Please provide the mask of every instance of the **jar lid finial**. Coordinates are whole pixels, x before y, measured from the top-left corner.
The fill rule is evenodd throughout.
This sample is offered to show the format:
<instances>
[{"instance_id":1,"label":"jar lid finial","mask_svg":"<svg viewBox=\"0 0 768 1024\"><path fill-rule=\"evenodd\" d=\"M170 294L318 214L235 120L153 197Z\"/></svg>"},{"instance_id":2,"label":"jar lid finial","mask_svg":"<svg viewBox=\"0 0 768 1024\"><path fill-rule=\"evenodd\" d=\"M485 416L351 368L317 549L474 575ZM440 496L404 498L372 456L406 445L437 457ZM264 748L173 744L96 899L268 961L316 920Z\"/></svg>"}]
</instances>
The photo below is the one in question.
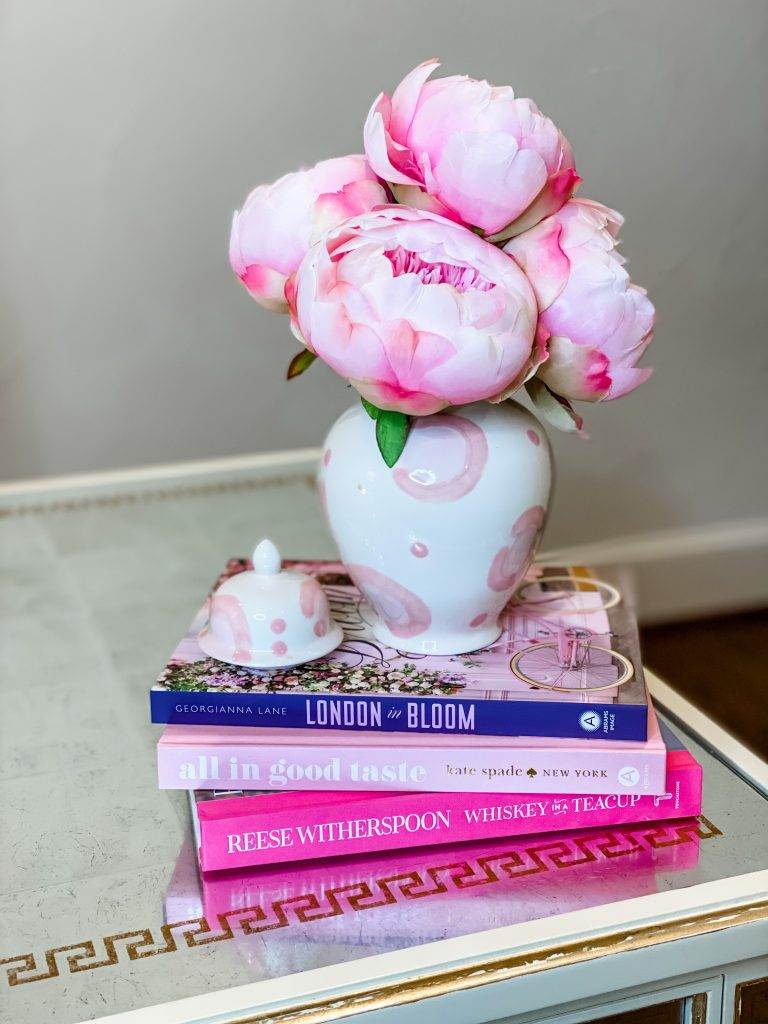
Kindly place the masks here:
<instances>
[{"instance_id":1,"label":"jar lid finial","mask_svg":"<svg viewBox=\"0 0 768 1024\"><path fill-rule=\"evenodd\" d=\"M281 559L280 554L275 544L268 538L264 538L256 546L253 553L252 559L255 572L260 575L277 575L281 570Z\"/></svg>"}]
</instances>

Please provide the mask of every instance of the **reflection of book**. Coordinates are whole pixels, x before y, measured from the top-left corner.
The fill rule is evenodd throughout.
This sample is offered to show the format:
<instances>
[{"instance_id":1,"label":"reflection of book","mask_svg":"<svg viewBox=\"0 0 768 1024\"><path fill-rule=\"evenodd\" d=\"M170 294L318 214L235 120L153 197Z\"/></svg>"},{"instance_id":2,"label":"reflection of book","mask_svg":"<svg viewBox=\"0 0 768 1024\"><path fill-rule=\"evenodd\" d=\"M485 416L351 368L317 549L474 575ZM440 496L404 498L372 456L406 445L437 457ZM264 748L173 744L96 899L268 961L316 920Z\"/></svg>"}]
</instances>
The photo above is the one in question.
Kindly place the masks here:
<instances>
[{"instance_id":1,"label":"reflection of book","mask_svg":"<svg viewBox=\"0 0 768 1024\"><path fill-rule=\"evenodd\" d=\"M168 725L157 745L159 788L188 789L409 791L504 793L597 794L630 793L660 795L665 792L666 750L653 709L648 708L649 738L643 743L557 739L536 741L516 737L397 734Z\"/></svg>"},{"instance_id":2,"label":"reflection of book","mask_svg":"<svg viewBox=\"0 0 768 1024\"><path fill-rule=\"evenodd\" d=\"M542 918L661 891L659 876L695 868L701 843L718 834L706 820L686 819L672 821L596 828L557 834L497 839L434 847L413 847L372 854L210 873L198 877L192 843L185 843L165 898L167 923L204 918L212 936L233 940L242 956L263 966L265 959L283 974L323 965L330 949L339 961L360 955Z\"/></svg>"},{"instance_id":3,"label":"reflection of book","mask_svg":"<svg viewBox=\"0 0 768 1024\"><path fill-rule=\"evenodd\" d=\"M610 795L448 793L400 792L263 792L248 795L243 791L189 791L200 862L203 871L339 856L422 845L435 845L503 837L696 816L701 810L701 768L690 754L663 725L667 745L665 794L652 796L628 792Z\"/></svg>"},{"instance_id":4,"label":"reflection of book","mask_svg":"<svg viewBox=\"0 0 768 1024\"><path fill-rule=\"evenodd\" d=\"M372 612L338 563L292 563L305 572L314 573L326 589L334 618L344 627L345 642L327 657L295 668L264 671L228 665L205 656L195 638L207 619L203 608L151 691L152 721L161 723L395 732L563 737L595 739L645 740L647 727L647 697L640 660L636 625L627 586L612 570L535 568L503 615L504 631L496 644L467 656L403 655L377 642L371 630ZM575 630L586 637L582 655L563 668L561 639L565 630ZM622 599L603 611L609 592L589 582L596 576L621 589ZM231 560L222 579L248 567L244 560ZM629 679L617 686L620 670ZM510 665L519 654L516 673Z\"/></svg>"}]
</instances>

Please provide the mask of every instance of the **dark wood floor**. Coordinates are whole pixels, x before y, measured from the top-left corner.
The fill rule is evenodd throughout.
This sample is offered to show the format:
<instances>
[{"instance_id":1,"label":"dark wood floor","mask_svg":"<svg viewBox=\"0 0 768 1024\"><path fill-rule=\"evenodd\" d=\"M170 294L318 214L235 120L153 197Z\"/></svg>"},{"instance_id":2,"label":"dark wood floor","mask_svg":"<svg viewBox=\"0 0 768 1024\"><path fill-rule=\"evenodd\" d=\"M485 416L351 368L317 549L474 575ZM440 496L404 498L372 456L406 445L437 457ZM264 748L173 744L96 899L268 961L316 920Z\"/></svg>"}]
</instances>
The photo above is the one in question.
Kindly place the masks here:
<instances>
[{"instance_id":1,"label":"dark wood floor","mask_svg":"<svg viewBox=\"0 0 768 1024\"><path fill-rule=\"evenodd\" d=\"M752 749L768 760L768 609L741 614L696 620L683 623L646 627L640 631L644 663Z\"/></svg>"}]
</instances>

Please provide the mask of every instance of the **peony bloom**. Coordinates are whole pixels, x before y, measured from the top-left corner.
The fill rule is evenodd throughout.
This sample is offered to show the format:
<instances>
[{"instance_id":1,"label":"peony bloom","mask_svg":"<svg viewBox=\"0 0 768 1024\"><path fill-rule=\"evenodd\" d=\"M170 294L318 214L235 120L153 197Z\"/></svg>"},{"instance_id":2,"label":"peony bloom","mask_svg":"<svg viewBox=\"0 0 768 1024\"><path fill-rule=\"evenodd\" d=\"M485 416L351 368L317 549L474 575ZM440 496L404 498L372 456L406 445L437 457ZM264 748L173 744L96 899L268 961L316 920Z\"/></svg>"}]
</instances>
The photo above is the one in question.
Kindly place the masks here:
<instances>
[{"instance_id":1,"label":"peony bloom","mask_svg":"<svg viewBox=\"0 0 768 1024\"><path fill-rule=\"evenodd\" d=\"M425 416L450 406L486 399L499 400L534 372L542 355L534 347L537 311L533 290L517 264L497 248L458 224L410 207L388 206L352 219L325 235L306 255L295 278L296 320L306 345L378 408Z\"/></svg>"},{"instance_id":2,"label":"peony bloom","mask_svg":"<svg viewBox=\"0 0 768 1024\"><path fill-rule=\"evenodd\" d=\"M555 393L569 400L600 401L622 397L645 381L652 371L635 366L651 340L655 311L644 289L630 283L623 259L615 250L617 233L623 222L621 215L595 202L572 199L558 212L504 246L524 270L535 291L540 311L539 326L547 338L548 358L538 369L537 376Z\"/></svg>"},{"instance_id":3,"label":"peony bloom","mask_svg":"<svg viewBox=\"0 0 768 1024\"><path fill-rule=\"evenodd\" d=\"M433 60L420 65L405 77L390 97L383 93L375 100L365 123L364 144L369 163L379 176L390 183L399 202L430 210L478 229L497 242L525 230L556 211L570 198L580 179L575 171L570 145L553 123L528 99L516 99L511 87L498 87L460 75L426 82L439 63Z\"/></svg>"},{"instance_id":4,"label":"peony bloom","mask_svg":"<svg viewBox=\"0 0 768 1024\"><path fill-rule=\"evenodd\" d=\"M272 184L259 186L250 193L242 209L234 214L230 238L229 257L232 268L255 300L275 312L288 312L284 291L286 282L295 272L308 249L323 232L352 216L388 202L388 196L361 154L321 161L310 169L287 174Z\"/></svg>"}]
</instances>

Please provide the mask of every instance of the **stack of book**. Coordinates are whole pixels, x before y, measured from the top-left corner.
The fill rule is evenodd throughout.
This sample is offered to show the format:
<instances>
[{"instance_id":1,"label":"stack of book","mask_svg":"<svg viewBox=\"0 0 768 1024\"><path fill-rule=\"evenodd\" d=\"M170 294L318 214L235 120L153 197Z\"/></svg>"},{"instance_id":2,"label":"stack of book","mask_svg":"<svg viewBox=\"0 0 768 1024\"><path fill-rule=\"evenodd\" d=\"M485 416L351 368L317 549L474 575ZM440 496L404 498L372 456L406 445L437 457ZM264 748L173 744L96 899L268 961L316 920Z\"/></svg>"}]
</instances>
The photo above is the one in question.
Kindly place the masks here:
<instances>
[{"instance_id":1,"label":"stack of book","mask_svg":"<svg viewBox=\"0 0 768 1024\"><path fill-rule=\"evenodd\" d=\"M263 671L224 664L207 657L196 643L207 613L202 608L151 692L152 721L167 725L158 744L159 787L190 790L199 862L203 872L422 846L689 817L701 812L701 767L665 725L659 723L645 687L632 602L622 575L578 567L535 567L506 612L504 633L494 646L465 656L403 655L376 642L370 627L371 612L339 563L305 562L292 565L315 576L326 589L334 616L344 629L344 643L327 658L289 669ZM246 560L231 560L217 584L250 566Z\"/></svg>"}]
</instances>

